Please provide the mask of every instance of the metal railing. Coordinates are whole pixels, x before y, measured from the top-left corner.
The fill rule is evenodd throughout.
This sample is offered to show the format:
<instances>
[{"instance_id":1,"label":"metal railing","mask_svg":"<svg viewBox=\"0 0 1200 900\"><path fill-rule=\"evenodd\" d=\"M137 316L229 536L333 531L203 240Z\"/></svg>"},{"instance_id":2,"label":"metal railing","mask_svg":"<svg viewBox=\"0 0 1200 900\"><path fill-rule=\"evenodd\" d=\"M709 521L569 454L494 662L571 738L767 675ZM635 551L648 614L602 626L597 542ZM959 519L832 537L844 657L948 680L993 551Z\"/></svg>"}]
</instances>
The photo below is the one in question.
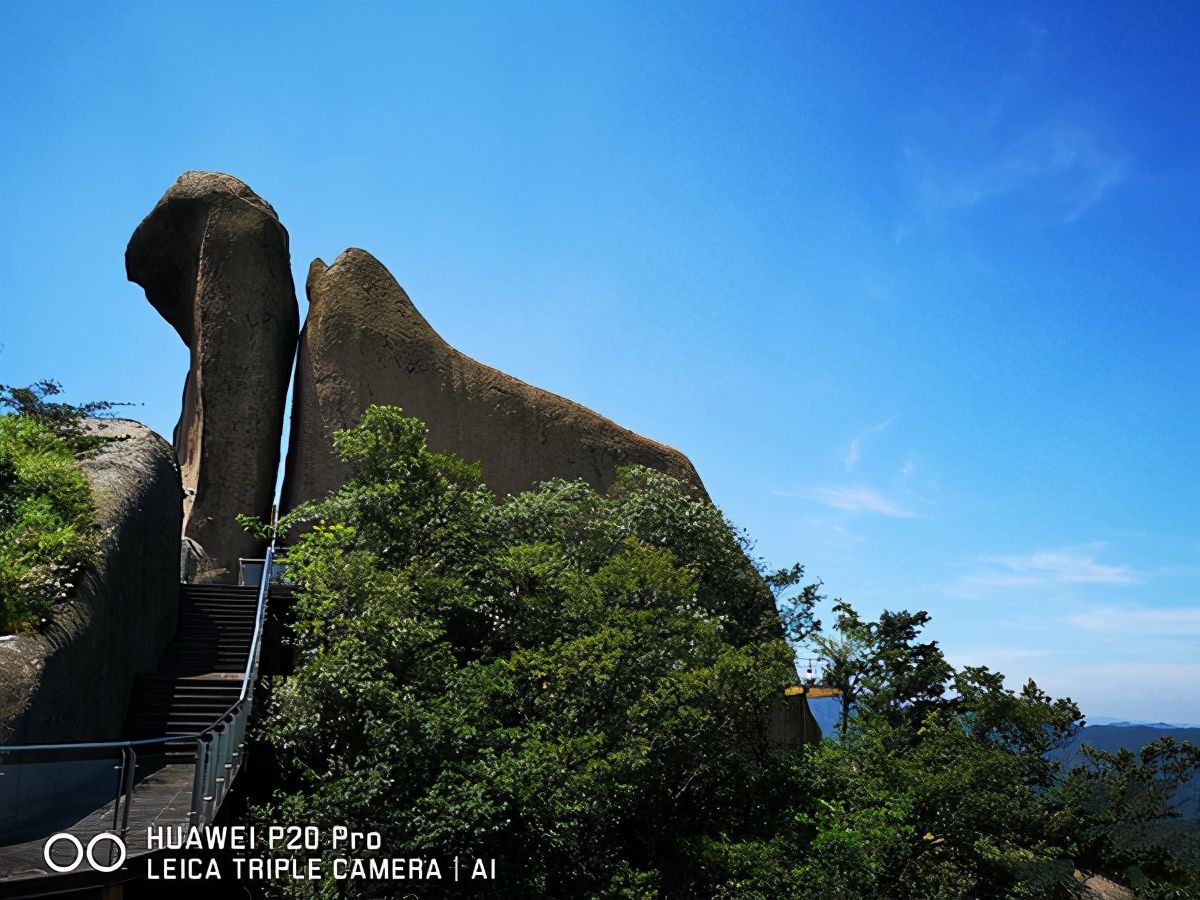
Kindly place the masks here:
<instances>
[{"instance_id":1,"label":"metal railing","mask_svg":"<svg viewBox=\"0 0 1200 900\"><path fill-rule=\"evenodd\" d=\"M86 841L89 832L111 831L126 839L132 810L145 819L171 825L211 825L244 761L247 728L258 674L267 599L274 569L275 535L272 531L260 577L252 636L238 699L201 732L119 741L0 746L0 847L45 838L72 825L75 836ZM190 806L185 812L173 804L188 791L186 774L170 764L168 754L178 755L180 746L190 741L196 743L190 782ZM138 850L137 843L128 843L131 856Z\"/></svg>"},{"instance_id":2,"label":"metal railing","mask_svg":"<svg viewBox=\"0 0 1200 900\"><path fill-rule=\"evenodd\" d=\"M267 568L265 558L238 558L238 585L245 586L258 583L262 576L262 572ZM277 547L274 559L269 568L271 581L277 583L286 583L286 564L279 559L282 548Z\"/></svg>"},{"instance_id":3,"label":"metal railing","mask_svg":"<svg viewBox=\"0 0 1200 900\"><path fill-rule=\"evenodd\" d=\"M252 639L238 699L222 717L196 736L197 750L190 816L190 824L203 825L211 823L243 761L246 728L253 701L253 687L257 680L262 634L275 550L275 539L273 535L266 551L259 586Z\"/></svg>"}]
</instances>

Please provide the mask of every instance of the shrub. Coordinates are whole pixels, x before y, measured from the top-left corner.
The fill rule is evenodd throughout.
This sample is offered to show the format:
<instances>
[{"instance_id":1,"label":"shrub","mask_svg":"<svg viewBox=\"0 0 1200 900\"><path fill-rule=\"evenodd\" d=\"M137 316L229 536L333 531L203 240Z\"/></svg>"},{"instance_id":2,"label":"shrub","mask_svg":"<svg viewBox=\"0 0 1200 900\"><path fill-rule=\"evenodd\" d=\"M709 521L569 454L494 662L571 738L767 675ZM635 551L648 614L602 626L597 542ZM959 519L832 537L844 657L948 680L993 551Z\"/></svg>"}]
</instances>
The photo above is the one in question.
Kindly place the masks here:
<instances>
[{"instance_id":1,"label":"shrub","mask_svg":"<svg viewBox=\"0 0 1200 900\"><path fill-rule=\"evenodd\" d=\"M49 619L53 605L69 596L80 570L95 552L96 539L90 486L80 470L69 442L43 423L28 415L0 415L0 632L6 633L25 627L42 625Z\"/></svg>"},{"instance_id":2,"label":"shrub","mask_svg":"<svg viewBox=\"0 0 1200 900\"><path fill-rule=\"evenodd\" d=\"M82 568L95 554L98 538L90 487L76 460L111 439L91 433L84 427L84 419L104 416L122 403L94 401L78 405L51 400L63 391L58 381L45 380L23 387L0 384L0 407L11 411L0 416L0 634L47 623L55 603L67 599Z\"/></svg>"}]
</instances>

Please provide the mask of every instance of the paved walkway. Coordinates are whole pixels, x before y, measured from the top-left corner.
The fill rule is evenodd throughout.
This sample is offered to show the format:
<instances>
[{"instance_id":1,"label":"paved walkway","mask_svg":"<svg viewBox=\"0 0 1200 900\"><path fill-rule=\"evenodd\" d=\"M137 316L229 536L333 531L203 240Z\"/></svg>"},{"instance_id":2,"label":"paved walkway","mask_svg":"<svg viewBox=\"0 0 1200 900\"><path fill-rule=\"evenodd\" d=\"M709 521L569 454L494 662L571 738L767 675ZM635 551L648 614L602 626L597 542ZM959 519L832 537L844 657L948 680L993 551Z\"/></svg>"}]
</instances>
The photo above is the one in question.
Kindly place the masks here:
<instances>
[{"instance_id":1,"label":"paved walkway","mask_svg":"<svg viewBox=\"0 0 1200 900\"><path fill-rule=\"evenodd\" d=\"M130 866L138 855L145 853L147 827L153 825L173 826L186 825L190 807L194 769L191 765L174 764L160 767L134 785L125 840L128 856L124 867ZM43 856L45 838L0 848L0 882L9 882L9 887L20 887L10 882L53 874ZM106 832L120 833L120 822L113 828L114 805L111 801L103 807L93 811L61 831L75 835L85 848L94 835ZM53 849L52 858L61 865L69 865L78 853L70 842L60 839ZM95 852L102 864L106 861L104 853L113 852L112 860L117 859L113 842L105 840L96 845ZM76 871L83 872L92 868L85 858Z\"/></svg>"}]
</instances>

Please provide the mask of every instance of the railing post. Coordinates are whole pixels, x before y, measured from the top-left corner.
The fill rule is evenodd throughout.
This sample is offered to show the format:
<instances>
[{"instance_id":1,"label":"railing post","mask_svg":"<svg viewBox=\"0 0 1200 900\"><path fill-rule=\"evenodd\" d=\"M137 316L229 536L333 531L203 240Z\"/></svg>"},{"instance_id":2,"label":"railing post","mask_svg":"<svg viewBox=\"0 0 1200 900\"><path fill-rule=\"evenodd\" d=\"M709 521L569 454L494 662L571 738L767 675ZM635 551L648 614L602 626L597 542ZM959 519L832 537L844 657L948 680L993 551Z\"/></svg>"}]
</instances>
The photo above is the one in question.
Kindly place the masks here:
<instances>
[{"instance_id":1,"label":"railing post","mask_svg":"<svg viewBox=\"0 0 1200 900\"><path fill-rule=\"evenodd\" d=\"M216 757L216 764L214 772L214 816L224 797L227 787L227 761L229 752L230 738L228 724L223 721L219 727L218 740L219 751Z\"/></svg>"},{"instance_id":2,"label":"railing post","mask_svg":"<svg viewBox=\"0 0 1200 900\"><path fill-rule=\"evenodd\" d=\"M209 739L207 735L203 735L196 740L197 745L192 797L192 806L189 817L193 826L199 827L205 824L202 820L203 815L208 749Z\"/></svg>"},{"instance_id":3,"label":"railing post","mask_svg":"<svg viewBox=\"0 0 1200 900\"><path fill-rule=\"evenodd\" d=\"M222 746L222 736L219 730L214 729L212 743L208 757L208 765L206 769L206 781L204 801L205 805L205 824L210 823L215 816L218 790L217 774L219 770Z\"/></svg>"},{"instance_id":4,"label":"railing post","mask_svg":"<svg viewBox=\"0 0 1200 900\"><path fill-rule=\"evenodd\" d=\"M239 707L233 721L233 747L231 756L232 768L230 774L231 780L240 770L244 758L246 726L248 713L248 702L244 701Z\"/></svg>"},{"instance_id":5,"label":"railing post","mask_svg":"<svg viewBox=\"0 0 1200 900\"><path fill-rule=\"evenodd\" d=\"M226 743L221 774L224 782L222 797L228 793L234 774L234 761L236 753L237 727L237 714L230 716L226 725Z\"/></svg>"},{"instance_id":6,"label":"railing post","mask_svg":"<svg viewBox=\"0 0 1200 900\"><path fill-rule=\"evenodd\" d=\"M137 754L133 747L129 745L126 749L129 755L129 761L126 779L126 790L125 803L120 834L123 839L128 831L128 825L137 765Z\"/></svg>"},{"instance_id":7,"label":"railing post","mask_svg":"<svg viewBox=\"0 0 1200 900\"><path fill-rule=\"evenodd\" d=\"M119 766L115 767L118 771L117 787L114 797L114 804L112 829L115 831L118 823L122 799L125 793L126 761L126 748L122 746Z\"/></svg>"}]
</instances>

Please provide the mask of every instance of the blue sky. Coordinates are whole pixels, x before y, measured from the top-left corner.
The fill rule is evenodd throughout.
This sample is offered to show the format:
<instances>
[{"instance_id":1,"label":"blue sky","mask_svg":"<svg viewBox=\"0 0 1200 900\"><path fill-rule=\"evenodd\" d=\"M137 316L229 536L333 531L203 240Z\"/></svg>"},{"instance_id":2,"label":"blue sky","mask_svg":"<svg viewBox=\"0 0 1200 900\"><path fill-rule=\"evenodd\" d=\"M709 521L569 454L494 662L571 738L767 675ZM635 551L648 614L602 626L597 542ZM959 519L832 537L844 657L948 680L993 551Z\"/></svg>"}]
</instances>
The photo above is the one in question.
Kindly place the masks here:
<instances>
[{"instance_id":1,"label":"blue sky","mask_svg":"<svg viewBox=\"0 0 1200 900\"><path fill-rule=\"evenodd\" d=\"M177 416L187 352L123 273L123 249L134 227L181 170L203 167L237 174L276 207L289 230L298 289L311 260L359 245L381 258L444 337L477 359L576 400L690 454L715 499L775 565L796 561L867 613L902 607L930 610L933 635L956 664L983 663L1077 700L1093 716L1200 721L1200 8L1192 3L545 4L0 4L0 271L0 382L58 378L76 399L136 400L132 414L168 435Z\"/></svg>"}]
</instances>

